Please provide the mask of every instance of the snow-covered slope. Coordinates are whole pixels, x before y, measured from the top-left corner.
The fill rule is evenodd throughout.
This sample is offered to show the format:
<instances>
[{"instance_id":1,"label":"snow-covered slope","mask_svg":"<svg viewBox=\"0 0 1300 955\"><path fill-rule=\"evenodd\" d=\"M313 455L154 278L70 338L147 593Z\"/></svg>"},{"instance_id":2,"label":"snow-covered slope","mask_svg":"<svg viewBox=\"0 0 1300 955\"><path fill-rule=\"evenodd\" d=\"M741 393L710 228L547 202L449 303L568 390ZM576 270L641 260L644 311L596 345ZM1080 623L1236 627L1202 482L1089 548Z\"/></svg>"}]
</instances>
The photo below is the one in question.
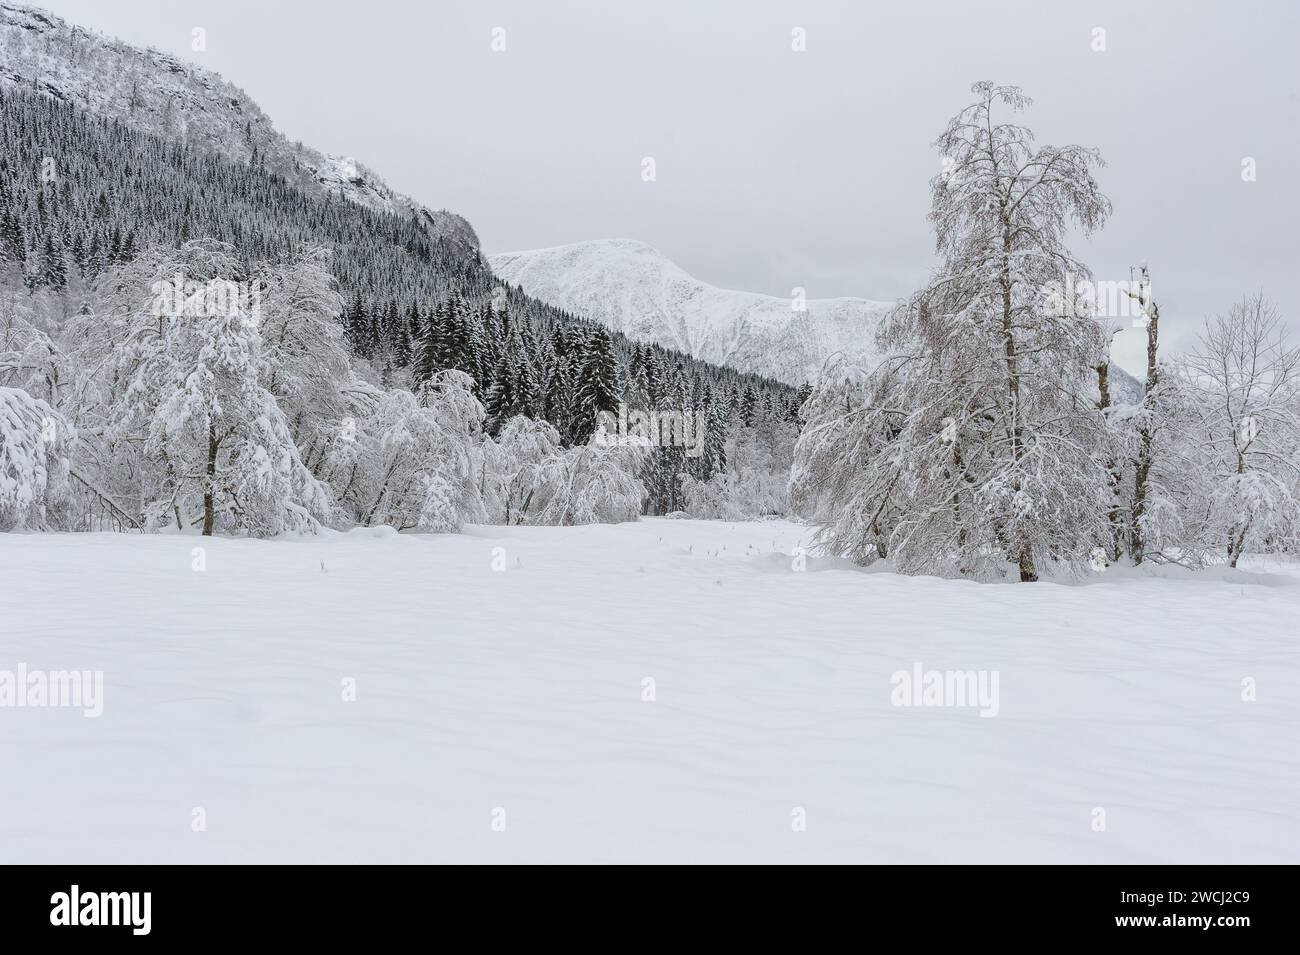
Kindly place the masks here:
<instances>
[{"instance_id":1,"label":"snow-covered slope","mask_svg":"<svg viewBox=\"0 0 1300 955\"><path fill-rule=\"evenodd\" d=\"M807 300L805 310L796 310L794 299L716 288L691 276L654 248L633 239L591 241L534 251L498 254L489 260L495 274L537 298L626 334L631 338L685 351L702 359L797 384L812 379L830 355L841 351L858 360L870 357L872 335L877 319L891 304L855 298Z\"/></svg>"},{"instance_id":2,"label":"snow-covered slope","mask_svg":"<svg viewBox=\"0 0 1300 955\"><path fill-rule=\"evenodd\" d=\"M179 140L239 161L257 161L309 191L342 193L347 199L377 210L412 213L420 217L431 234L451 238L476 249L479 241L468 221L447 211L432 211L392 189L365 166L348 157L326 155L302 144L288 142L249 95L212 72L155 49L138 48L64 21L49 12L0 0L0 83L36 89L96 114L166 138Z\"/></svg>"},{"instance_id":3,"label":"snow-covered slope","mask_svg":"<svg viewBox=\"0 0 1300 955\"><path fill-rule=\"evenodd\" d=\"M789 555L808 529L788 523L649 520L614 526L470 529L465 535L398 535L385 529L280 541L123 534L0 534L0 671L102 670L102 715L86 719L79 708L0 708L0 861L7 863L394 862L813 862L1294 863L1300 860L1300 671L1294 662L1300 586L1251 573L1109 570L1083 585L994 585L872 572L813 558L797 573ZM996 717L974 706L895 706L894 675L923 669L998 673ZM1245 677L1259 686L1257 702L1242 701ZM194 809L203 809L207 830L193 831Z\"/></svg>"}]
</instances>

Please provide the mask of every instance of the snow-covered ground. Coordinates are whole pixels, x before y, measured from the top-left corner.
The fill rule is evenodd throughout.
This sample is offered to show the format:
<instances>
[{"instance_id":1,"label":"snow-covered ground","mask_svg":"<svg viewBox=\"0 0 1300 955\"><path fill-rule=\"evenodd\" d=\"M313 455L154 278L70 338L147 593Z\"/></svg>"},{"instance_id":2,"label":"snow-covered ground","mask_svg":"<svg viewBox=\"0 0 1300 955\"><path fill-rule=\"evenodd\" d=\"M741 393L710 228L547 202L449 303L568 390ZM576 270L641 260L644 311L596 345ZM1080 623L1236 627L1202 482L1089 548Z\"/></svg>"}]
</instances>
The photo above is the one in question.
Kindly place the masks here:
<instances>
[{"instance_id":1,"label":"snow-covered ground","mask_svg":"<svg viewBox=\"0 0 1300 955\"><path fill-rule=\"evenodd\" d=\"M1108 572L1087 585L990 585L864 572L839 562L811 560L800 574L790 555L806 531L795 524L646 520L634 525L569 528L475 528L457 537L362 531L310 540L263 541L127 535L0 535L0 670L103 670L103 716L86 719L78 709L0 707L0 862L463 861L1300 862L1300 589L1293 570L1165 578ZM893 673L923 669L997 672L997 716L982 718L977 707L895 707ZM1258 699L1242 701L1247 677Z\"/></svg>"}]
</instances>

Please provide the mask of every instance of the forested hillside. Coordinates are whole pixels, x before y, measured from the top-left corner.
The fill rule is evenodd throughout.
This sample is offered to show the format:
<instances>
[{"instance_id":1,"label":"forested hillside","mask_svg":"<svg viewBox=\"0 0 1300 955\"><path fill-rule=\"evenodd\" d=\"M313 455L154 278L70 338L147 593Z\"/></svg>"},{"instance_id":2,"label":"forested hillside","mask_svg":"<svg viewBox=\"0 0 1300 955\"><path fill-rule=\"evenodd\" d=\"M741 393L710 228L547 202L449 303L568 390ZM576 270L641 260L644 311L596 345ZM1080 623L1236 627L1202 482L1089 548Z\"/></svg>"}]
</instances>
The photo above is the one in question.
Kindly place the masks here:
<instances>
[{"instance_id":1,"label":"forested hillside","mask_svg":"<svg viewBox=\"0 0 1300 955\"><path fill-rule=\"evenodd\" d=\"M80 309L106 271L124 266L149 248L171 248L202 238L230 245L244 272L292 262L312 249L329 248L328 264L345 303L341 316L352 351L363 363L363 375L379 385L415 388L445 369L465 371L486 411L485 430L494 436L511 417L521 415L553 424L565 447L588 441L601 411L614 412L621 401L634 408L676 410L708 424L707 453L687 457L681 448L654 448L644 468L650 510L661 512L683 508L682 475L704 482L726 469L726 444L738 428L754 425L763 429L758 442L780 458L773 430L794 419L799 399L794 391L772 380L740 373L651 345L642 346L542 303L495 279L475 248L451 236L432 236L417 212L378 210L328 191L313 195L265 165L255 153L247 163L102 119L43 93L0 87L0 271L8 285L51 299L63 318ZM788 449L793 438L783 433L780 444Z\"/></svg>"}]
</instances>

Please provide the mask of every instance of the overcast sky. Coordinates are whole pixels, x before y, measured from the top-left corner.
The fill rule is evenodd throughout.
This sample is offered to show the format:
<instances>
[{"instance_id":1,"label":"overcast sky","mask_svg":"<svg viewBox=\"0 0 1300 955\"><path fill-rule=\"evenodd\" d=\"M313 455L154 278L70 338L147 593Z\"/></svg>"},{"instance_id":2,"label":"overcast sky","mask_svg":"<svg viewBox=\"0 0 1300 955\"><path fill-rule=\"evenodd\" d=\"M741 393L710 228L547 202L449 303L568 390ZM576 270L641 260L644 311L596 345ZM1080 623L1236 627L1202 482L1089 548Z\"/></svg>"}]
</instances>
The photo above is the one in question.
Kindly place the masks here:
<instances>
[{"instance_id":1,"label":"overcast sky","mask_svg":"<svg viewBox=\"0 0 1300 955\"><path fill-rule=\"evenodd\" d=\"M1100 148L1108 164L1099 177L1116 210L1101 236L1076 248L1101 279L1125 279L1136 261L1149 261L1169 343L1178 346L1207 313L1224 310L1244 292L1264 288L1299 325L1300 71L1296 64L1300 5L1284 0L1238 2L840 2L741 0L511 0L301 0L46 0L41 5L83 25L178 54L219 72L249 93L290 138L364 161L401 192L468 217L489 254L608 237L640 238L707 283L783 296L799 285L812 297L848 295L890 300L914 290L934 263L928 222L928 182L940 165L931 143L979 78L1021 86L1037 101L1025 120L1045 143L1075 142ZM1118 357L1137 370L1140 336L1129 332ZM655 158L657 181L641 181L642 158ZM193 28L206 30L207 51L191 50ZM1243 158L1256 161L1257 181L1242 181ZM795 27L806 30L806 52L791 50ZM493 28L504 29L505 51L492 52ZM1097 27L1105 29L1105 52L1092 50Z\"/></svg>"}]
</instances>

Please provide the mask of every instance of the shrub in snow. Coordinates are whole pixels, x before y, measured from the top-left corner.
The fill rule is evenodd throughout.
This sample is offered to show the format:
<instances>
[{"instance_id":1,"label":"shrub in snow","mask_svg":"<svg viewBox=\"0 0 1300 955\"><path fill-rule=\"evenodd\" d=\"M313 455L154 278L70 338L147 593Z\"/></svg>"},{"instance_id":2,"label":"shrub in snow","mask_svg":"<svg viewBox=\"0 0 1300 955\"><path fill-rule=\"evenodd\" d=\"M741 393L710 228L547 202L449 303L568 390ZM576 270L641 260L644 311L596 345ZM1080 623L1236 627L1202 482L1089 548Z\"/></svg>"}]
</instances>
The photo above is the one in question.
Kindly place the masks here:
<instances>
[{"instance_id":1,"label":"shrub in snow","mask_svg":"<svg viewBox=\"0 0 1300 955\"><path fill-rule=\"evenodd\" d=\"M356 434L332 444L325 474L356 522L364 526L387 524L402 530L456 531L466 522L487 519L478 481L482 460L481 431L485 411L472 393L472 379L460 371L439 372L422 390L420 397L403 390L381 391L370 413L355 422Z\"/></svg>"},{"instance_id":2,"label":"shrub in snow","mask_svg":"<svg viewBox=\"0 0 1300 955\"><path fill-rule=\"evenodd\" d=\"M1226 547L1229 565L1235 566L1243 553L1260 545L1278 543L1283 539L1294 540L1298 505L1291 488L1277 476L1261 470L1253 470L1226 477L1216 490L1213 500L1214 525Z\"/></svg>"},{"instance_id":3,"label":"shrub in snow","mask_svg":"<svg viewBox=\"0 0 1300 955\"><path fill-rule=\"evenodd\" d=\"M646 491L636 474L647 453L643 447L602 443L595 435L588 444L563 449L558 432L549 424L516 415L503 426L496 440L485 445L486 465L492 476L489 482L490 519L501 523L556 525L623 522L638 519Z\"/></svg>"},{"instance_id":4,"label":"shrub in snow","mask_svg":"<svg viewBox=\"0 0 1300 955\"><path fill-rule=\"evenodd\" d=\"M784 514L787 507L788 464L783 469L774 463L772 449L774 442L760 439L753 428L741 427L727 440L725 453L727 468L703 480L687 474L681 479L686 512L695 517L710 519L751 520L767 516Z\"/></svg>"},{"instance_id":5,"label":"shrub in snow","mask_svg":"<svg viewBox=\"0 0 1300 955\"><path fill-rule=\"evenodd\" d=\"M65 500L68 492L68 462L66 454L72 438L71 431L63 417L44 401L18 389L0 386L0 530L25 529L43 529L48 526L49 509Z\"/></svg>"},{"instance_id":6,"label":"shrub in snow","mask_svg":"<svg viewBox=\"0 0 1300 955\"><path fill-rule=\"evenodd\" d=\"M494 442L488 444L491 457L485 470L492 472L491 485L493 489L491 513L494 521L506 524L528 524L535 518L541 507L552 495L552 483L562 471L556 464L562 453L560 434L551 424L519 416L510 419L501 429Z\"/></svg>"},{"instance_id":7,"label":"shrub in snow","mask_svg":"<svg viewBox=\"0 0 1300 955\"><path fill-rule=\"evenodd\" d=\"M647 491L643 483L635 476L645 454L644 449L622 446L600 446L593 441L552 456L542 465L545 476L542 486L545 497L533 523L553 525L575 525L595 523L614 523L638 520Z\"/></svg>"}]
</instances>

